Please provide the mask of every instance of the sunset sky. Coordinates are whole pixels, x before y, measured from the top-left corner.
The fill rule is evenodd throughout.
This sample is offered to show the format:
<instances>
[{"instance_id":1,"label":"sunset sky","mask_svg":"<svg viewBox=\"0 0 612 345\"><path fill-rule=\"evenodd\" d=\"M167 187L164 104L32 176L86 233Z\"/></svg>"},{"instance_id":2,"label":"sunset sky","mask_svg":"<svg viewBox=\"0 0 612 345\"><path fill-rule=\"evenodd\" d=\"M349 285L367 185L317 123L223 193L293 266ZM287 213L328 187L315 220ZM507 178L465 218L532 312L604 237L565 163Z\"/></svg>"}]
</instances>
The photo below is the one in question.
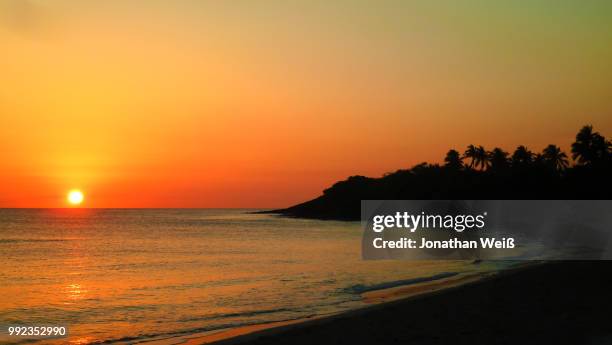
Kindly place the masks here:
<instances>
[{"instance_id":1,"label":"sunset sky","mask_svg":"<svg viewBox=\"0 0 612 345\"><path fill-rule=\"evenodd\" d=\"M536 151L553 142L567 151L578 128L589 123L609 138L612 134L612 1L281 1L221 1L169 0L134 1L0 0L0 207L65 207L68 190L82 189L87 207L282 207L317 196L333 182L355 174L375 176L424 161L439 162L450 147L462 151L470 143L511 150L521 143Z\"/></svg>"}]
</instances>

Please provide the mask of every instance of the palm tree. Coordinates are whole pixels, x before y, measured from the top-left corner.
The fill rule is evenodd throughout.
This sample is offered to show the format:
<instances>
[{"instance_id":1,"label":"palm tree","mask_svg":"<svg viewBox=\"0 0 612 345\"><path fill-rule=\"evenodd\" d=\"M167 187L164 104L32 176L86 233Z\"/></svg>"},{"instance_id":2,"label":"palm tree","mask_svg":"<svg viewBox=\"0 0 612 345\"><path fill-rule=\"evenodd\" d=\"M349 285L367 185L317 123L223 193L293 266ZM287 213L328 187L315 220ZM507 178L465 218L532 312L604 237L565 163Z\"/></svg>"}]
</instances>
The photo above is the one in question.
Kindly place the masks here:
<instances>
[{"instance_id":1,"label":"palm tree","mask_svg":"<svg viewBox=\"0 0 612 345\"><path fill-rule=\"evenodd\" d=\"M520 144L514 152L511 158L511 162L513 167L526 167L532 164L534 159L534 154L526 147Z\"/></svg>"},{"instance_id":2,"label":"palm tree","mask_svg":"<svg viewBox=\"0 0 612 345\"><path fill-rule=\"evenodd\" d=\"M460 170L463 168L463 164L462 159L459 152L453 149L452 149L448 151L444 160L445 162L445 167L446 167L452 170Z\"/></svg>"},{"instance_id":3,"label":"palm tree","mask_svg":"<svg viewBox=\"0 0 612 345\"><path fill-rule=\"evenodd\" d=\"M480 167L480 170L486 170L490 165L489 155L483 146L479 145L476 149L474 160L475 164L476 167Z\"/></svg>"},{"instance_id":4,"label":"palm tree","mask_svg":"<svg viewBox=\"0 0 612 345\"><path fill-rule=\"evenodd\" d=\"M475 165L477 153L477 148L473 145L469 145L464 153L463 159L467 158L471 159L470 160L469 168L472 169Z\"/></svg>"},{"instance_id":5,"label":"palm tree","mask_svg":"<svg viewBox=\"0 0 612 345\"><path fill-rule=\"evenodd\" d=\"M601 135L597 132L593 132L593 127L590 125L585 126L577 133L575 142L572 145L572 158L580 164L583 165L592 165L603 160L608 158L610 155L612 145Z\"/></svg>"},{"instance_id":6,"label":"palm tree","mask_svg":"<svg viewBox=\"0 0 612 345\"><path fill-rule=\"evenodd\" d=\"M544 149L542 153L542 159L546 165L547 165L558 171L562 171L568 167L568 157L558 146L551 144Z\"/></svg>"},{"instance_id":7,"label":"palm tree","mask_svg":"<svg viewBox=\"0 0 612 345\"><path fill-rule=\"evenodd\" d=\"M488 152L488 159L491 165L491 169L496 171L503 170L509 167L508 157L508 153L504 151L500 148L496 147L492 151Z\"/></svg>"}]
</instances>

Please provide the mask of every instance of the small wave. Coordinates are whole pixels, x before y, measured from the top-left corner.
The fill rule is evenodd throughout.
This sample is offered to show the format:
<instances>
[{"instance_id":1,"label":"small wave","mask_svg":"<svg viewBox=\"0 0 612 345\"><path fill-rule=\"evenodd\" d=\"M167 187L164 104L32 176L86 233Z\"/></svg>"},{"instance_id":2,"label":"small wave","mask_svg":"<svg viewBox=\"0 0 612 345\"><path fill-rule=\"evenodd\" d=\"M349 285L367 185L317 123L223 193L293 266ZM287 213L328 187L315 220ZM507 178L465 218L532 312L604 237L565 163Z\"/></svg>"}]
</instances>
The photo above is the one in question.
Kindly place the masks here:
<instances>
[{"instance_id":1,"label":"small wave","mask_svg":"<svg viewBox=\"0 0 612 345\"><path fill-rule=\"evenodd\" d=\"M278 308L274 309L268 309L239 312L222 314L218 314L210 316L197 317L187 318L180 319L181 322L202 321L208 320L212 320L226 318L251 317L261 315L288 312L294 312L301 311L301 308Z\"/></svg>"},{"instance_id":2,"label":"small wave","mask_svg":"<svg viewBox=\"0 0 612 345\"><path fill-rule=\"evenodd\" d=\"M0 244L22 243L41 242L60 242L69 241L69 239L0 239Z\"/></svg>"},{"instance_id":3,"label":"small wave","mask_svg":"<svg viewBox=\"0 0 612 345\"><path fill-rule=\"evenodd\" d=\"M391 288L399 286L411 285L426 282L449 278L458 274L458 272L446 272L427 277L421 277L409 279L387 282L377 284L369 285L357 284L342 290L350 293L355 293L360 294L366 292Z\"/></svg>"},{"instance_id":4,"label":"small wave","mask_svg":"<svg viewBox=\"0 0 612 345\"><path fill-rule=\"evenodd\" d=\"M201 317L184 318L177 321L183 322L192 322L218 320L226 320L221 323L185 329L169 330L164 332L152 333L144 333L118 338L98 340L90 343L90 345L115 344L122 344L126 343L135 344L147 343L153 341L181 338L195 334L211 332L270 323L285 322L300 320L305 320L313 317L327 315L335 312L326 312L316 311L317 308L334 305L338 305L351 301L339 301L335 302L320 303L292 308L279 308L255 310L231 313L206 315ZM280 314L275 317L262 319L247 320L248 318L260 316L270 314ZM229 319L237 320L234 322Z\"/></svg>"},{"instance_id":5,"label":"small wave","mask_svg":"<svg viewBox=\"0 0 612 345\"><path fill-rule=\"evenodd\" d=\"M132 336L128 336L120 338L102 340L89 343L91 345L95 345L125 343L130 343L134 344L182 337L200 333L223 330L256 325L265 324L272 322L288 322L312 317L315 315L307 315L307 316L295 318L290 318L273 321L260 321L246 322L228 323L219 325L195 328L190 329L156 333L149 333Z\"/></svg>"}]
</instances>

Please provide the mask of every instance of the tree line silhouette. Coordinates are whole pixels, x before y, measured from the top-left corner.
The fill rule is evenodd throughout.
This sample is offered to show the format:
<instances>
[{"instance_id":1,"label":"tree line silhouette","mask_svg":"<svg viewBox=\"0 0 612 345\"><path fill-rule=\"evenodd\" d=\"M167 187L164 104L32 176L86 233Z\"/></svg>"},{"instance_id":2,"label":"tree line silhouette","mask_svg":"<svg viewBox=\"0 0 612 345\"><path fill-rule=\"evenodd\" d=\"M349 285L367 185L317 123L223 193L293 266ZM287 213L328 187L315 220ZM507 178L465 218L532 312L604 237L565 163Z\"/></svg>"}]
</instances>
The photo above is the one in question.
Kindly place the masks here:
<instances>
[{"instance_id":1,"label":"tree line silhouette","mask_svg":"<svg viewBox=\"0 0 612 345\"><path fill-rule=\"evenodd\" d=\"M454 149L449 150L442 164L421 163L411 168L389 173L379 178L352 176L326 189L320 197L286 209L271 211L289 216L324 219L355 220L360 219L360 200L396 200L461 199L465 200L532 199L610 199L612 195L612 142L599 133L594 131L592 126L588 125L579 130L571 147L572 165L567 154L559 147L553 144L547 146L540 152L533 152L524 145L518 146L512 154L498 147L488 150L482 146L469 145L463 154Z\"/></svg>"}]
</instances>

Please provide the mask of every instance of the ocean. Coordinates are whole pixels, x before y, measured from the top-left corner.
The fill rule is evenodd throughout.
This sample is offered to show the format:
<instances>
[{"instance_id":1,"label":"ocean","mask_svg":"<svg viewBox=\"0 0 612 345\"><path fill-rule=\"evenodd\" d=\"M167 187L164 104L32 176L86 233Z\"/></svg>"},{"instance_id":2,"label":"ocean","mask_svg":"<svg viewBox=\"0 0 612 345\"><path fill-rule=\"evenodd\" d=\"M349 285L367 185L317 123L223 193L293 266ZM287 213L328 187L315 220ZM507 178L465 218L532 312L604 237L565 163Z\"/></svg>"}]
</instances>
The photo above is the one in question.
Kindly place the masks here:
<instances>
[{"instance_id":1,"label":"ocean","mask_svg":"<svg viewBox=\"0 0 612 345\"><path fill-rule=\"evenodd\" d=\"M294 219L262 214L251 214L249 210L227 209L2 209L0 213L0 296L0 344L97 344L134 344L162 340L168 344L194 334L243 326L321 316L364 307L360 293L433 278L496 268L492 265L458 261L365 261L361 259L361 231L359 223ZM68 338L35 340L6 336L6 325L62 325L68 327Z\"/></svg>"}]
</instances>

